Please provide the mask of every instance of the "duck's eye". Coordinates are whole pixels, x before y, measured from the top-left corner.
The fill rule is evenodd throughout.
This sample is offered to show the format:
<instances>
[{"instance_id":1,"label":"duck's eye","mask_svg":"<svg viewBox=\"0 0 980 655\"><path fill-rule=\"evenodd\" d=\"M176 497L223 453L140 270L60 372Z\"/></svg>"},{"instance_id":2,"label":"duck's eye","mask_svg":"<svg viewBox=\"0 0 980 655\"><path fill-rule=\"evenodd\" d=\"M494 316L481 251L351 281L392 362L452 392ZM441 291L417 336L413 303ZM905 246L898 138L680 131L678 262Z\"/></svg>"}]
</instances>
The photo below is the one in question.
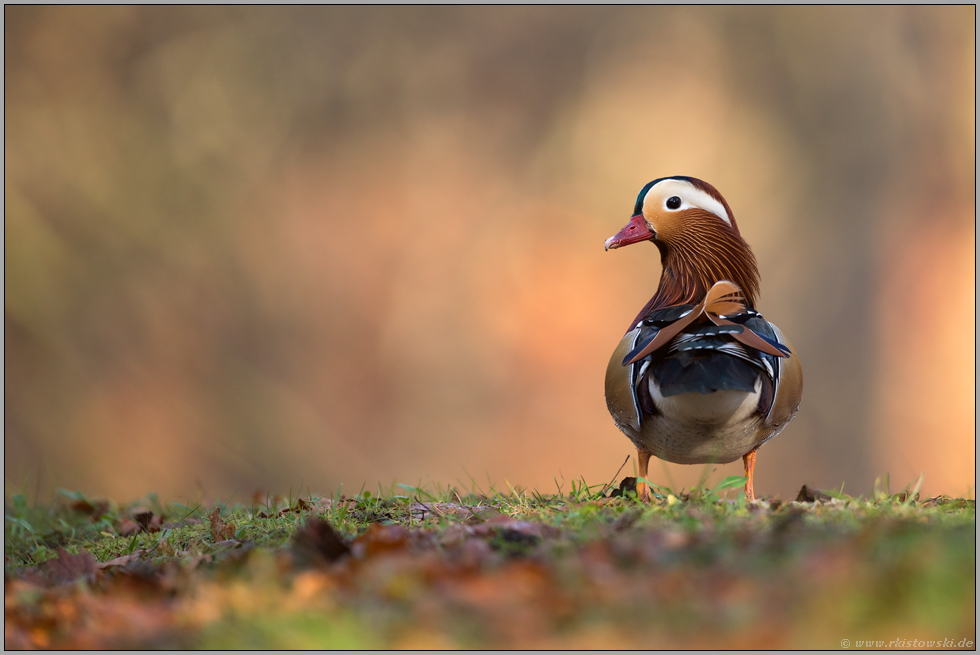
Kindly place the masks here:
<instances>
[{"instance_id":1,"label":"duck's eye","mask_svg":"<svg viewBox=\"0 0 980 655\"><path fill-rule=\"evenodd\" d=\"M673 196L668 198L666 202L666 206L668 209L675 210L681 207L682 201L678 196Z\"/></svg>"}]
</instances>

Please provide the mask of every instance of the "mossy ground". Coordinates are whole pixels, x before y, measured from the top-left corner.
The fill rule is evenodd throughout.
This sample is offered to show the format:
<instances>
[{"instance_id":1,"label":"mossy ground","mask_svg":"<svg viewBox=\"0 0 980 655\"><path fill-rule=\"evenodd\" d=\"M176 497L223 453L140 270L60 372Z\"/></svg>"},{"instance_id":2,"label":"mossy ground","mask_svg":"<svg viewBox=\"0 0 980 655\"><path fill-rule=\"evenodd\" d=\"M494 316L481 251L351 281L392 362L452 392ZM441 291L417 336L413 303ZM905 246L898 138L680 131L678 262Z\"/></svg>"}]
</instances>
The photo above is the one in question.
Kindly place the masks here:
<instances>
[{"instance_id":1,"label":"mossy ground","mask_svg":"<svg viewBox=\"0 0 980 655\"><path fill-rule=\"evenodd\" d=\"M831 493L814 502L747 504L735 488L674 492L660 488L651 504L639 504L633 496L607 497L607 489L581 485L564 494L543 494L517 489L485 493L398 486L384 494L361 493L351 498L254 498L252 503L224 506L164 504L154 497L122 506L65 492L59 502L32 508L19 495L5 500L5 642L8 647L363 648L756 648L840 648L846 638L854 649L858 641L931 640L975 641L975 501L942 497L929 500L878 491L863 499ZM303 528L320 518L334 528Z\"/></svg>"}]
</instances>

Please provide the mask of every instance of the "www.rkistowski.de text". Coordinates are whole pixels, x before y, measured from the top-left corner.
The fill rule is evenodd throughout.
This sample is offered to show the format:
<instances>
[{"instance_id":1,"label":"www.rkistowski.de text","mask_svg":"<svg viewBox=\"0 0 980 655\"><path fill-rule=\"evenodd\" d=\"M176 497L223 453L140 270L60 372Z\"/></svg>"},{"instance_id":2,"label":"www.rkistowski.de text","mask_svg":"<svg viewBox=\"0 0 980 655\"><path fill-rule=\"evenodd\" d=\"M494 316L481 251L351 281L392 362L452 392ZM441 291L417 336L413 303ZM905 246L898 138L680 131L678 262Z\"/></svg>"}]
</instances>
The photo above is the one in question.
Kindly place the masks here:
<instances>
[{"instance_id":1,"label":"www.rkistowski.de text","mask_svg":"<svg viewBox=\"0 0 980 655\"><path fill-rule=\"evenodd\" d=\"M926 640L918 639L895 639L890 641L882 640L855 640L852 645L856 648L952 648L956 647L963 648L972 648L974 644L973 640L965 639L948 639L941 639ZM852 643L850 639L842 639L841 646L846 649L851 647Z\"/></svg>"}]
</instances>

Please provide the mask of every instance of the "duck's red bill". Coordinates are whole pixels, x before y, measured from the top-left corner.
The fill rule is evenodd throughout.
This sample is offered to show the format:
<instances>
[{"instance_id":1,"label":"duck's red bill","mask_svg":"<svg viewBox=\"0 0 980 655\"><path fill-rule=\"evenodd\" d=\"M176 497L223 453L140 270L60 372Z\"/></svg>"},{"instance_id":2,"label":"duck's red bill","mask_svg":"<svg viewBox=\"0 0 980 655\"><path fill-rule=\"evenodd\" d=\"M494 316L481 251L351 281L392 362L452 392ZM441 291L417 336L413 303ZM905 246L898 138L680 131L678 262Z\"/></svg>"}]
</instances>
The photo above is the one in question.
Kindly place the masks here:
<instances>
[{"instance_id":1,"label":"duck's red bill","mask_svg":"<svg viewBox=\"0 0 980 655\"><path fill-rule=\"evenodd\" d=\"M635 243L652 239L654 235L647 224L642 214L637 214L632 217L625 227L616 234L605 241L605 250L618 248Z\"/></svg>"}]
</instances>

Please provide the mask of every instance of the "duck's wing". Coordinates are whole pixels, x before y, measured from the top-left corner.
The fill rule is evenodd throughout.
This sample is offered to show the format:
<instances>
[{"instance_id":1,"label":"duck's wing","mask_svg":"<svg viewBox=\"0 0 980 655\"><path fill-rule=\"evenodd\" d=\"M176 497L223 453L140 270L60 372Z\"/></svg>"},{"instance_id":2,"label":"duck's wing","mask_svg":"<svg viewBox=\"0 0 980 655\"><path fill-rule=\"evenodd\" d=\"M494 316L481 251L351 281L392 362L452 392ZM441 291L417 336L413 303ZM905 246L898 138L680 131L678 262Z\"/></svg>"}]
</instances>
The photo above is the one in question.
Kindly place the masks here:
<instances>
[{"instance_id":1,"label":"duck's wing","mask_svg":"<svg viewBox=\"0 0 980 655\"><path fill-rule=\"evenodd\" d=\"M765 420L783 424L792 418L795 408L785 419L781 418L794 397L798 400L801 383L783 383L784 370L798 374L799 364L779 330L751 308L721 317L691 316L699 307L692 305L680 305L650 312L631 333L631 344L622 361L629 370L628 379L638 425L642 424L643 416L659 412L648 389L651 378L657 385L659 394L665 397L687 393L709 394L716 391L735 390L760 393L758 411ZM762 343L762 350L746 343ZM662 344L652 349L650 344Z\"/></svg>"}]
</instances>

